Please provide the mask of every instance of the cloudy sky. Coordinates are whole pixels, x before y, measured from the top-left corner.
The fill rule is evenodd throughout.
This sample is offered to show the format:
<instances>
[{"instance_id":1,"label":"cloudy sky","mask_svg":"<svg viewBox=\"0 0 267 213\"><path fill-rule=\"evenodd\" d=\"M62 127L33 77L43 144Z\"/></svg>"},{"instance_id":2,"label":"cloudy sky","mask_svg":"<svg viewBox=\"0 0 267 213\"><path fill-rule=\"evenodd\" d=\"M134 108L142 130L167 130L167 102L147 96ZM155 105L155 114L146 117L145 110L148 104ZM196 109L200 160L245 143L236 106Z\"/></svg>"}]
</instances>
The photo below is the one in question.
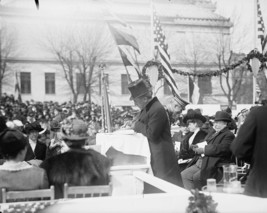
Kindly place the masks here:
<instances>
[{"instance_id":1,"label":"cloudy sky","mask_svg":"<svg viewBox=\"0 0 267 213\"><path fill-rule=\"evenodd\" d=\"M240 42L235 42L233 45L234 50L237 52L242 52L247 53L251 50L254 49L255 44L254 40L255 36L255 18L254 7L256 0L213 0L217 2L217 13L218 13L228 18L231 17L237 20L237 24L236 25L238 29L235 32L235 38L237 39L241 37L241 36L246 38L242 43L241 45ZM266 28L267 20L267 1L265 0L259 0L260 2L261 9L263 16L265 26Z\"/></svg>"}]
</instances>

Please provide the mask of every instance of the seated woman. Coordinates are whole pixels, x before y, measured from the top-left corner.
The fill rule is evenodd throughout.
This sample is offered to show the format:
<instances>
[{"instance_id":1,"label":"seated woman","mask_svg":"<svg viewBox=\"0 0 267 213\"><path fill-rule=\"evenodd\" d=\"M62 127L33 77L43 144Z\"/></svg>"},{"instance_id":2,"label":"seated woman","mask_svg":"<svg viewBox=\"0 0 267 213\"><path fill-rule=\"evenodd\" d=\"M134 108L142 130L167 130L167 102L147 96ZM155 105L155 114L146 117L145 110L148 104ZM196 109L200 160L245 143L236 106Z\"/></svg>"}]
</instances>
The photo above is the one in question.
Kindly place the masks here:
<instances>
[{"instance_id":1,"label":"seated woman","mask_svg":"<svg viewBox=\"0 0 267 213\"><path fill-rule=\"evenodd\" d=\"M192 165L196 162L198 157L192 149L191 146L204 141L205 136L206 138L207 132L201 129L201 128L204 122L205 124L206 119L202 114L197 111L193 110L188 110L188 112L184 118L183 119L183 123L186 123L190 132L183 139L181 143L178 163L180 164L180 168L185 169L188 165Z\"/></svg>"},{"instance_id":2,"label":"seated woman","mask_svg":"<svg viewBox=\"0 0 267 213\"><path fill-rule=\"evenodd\" d=\"M199 155L197 162L184 170L183 170L181 174L183 182L185 188L189 190L197 188L200 189L206 184L206 180L210 178L216 179L217 184L222 178L223 174L223 170L222 166L232 162L232 154L230 148L230 143L234 140L235 136L228 128L228 123L231 122L231 116L227 112L221 111L217 111L215 115L214 126L215 133L212 135L206 137L206 145L198 146L201 144L192 145L192 148L195 153Z\"/></svg>"},{"instance_id":3,"label":"seated woman","mask_svg":"<svg viewBox=\"0 0 267 213\"><path fill-rule=\"evenodd\" d=\"M20 131L16 130L6 129L0 135L0 151L6 161L0 167L0 188L5 188L8 190L30 190L48 188L49 186L47 176L45 170L35 166L33 166L22 160L24 160L27 149L27 139Z\"/></svg>"},{"instance_id":4,"label":"seated woman","mask_svg":"<svg viewBox=\"0 0 267 213\"><path fill-rule=\"evenodd\" d=\"M70 121L70 123L64 124L61 128L64 141L70 149L66 152L55 155L45 160L40 166L47 171L49 182L50 184L55 186L55 198L63 198L63 187L64 183L68 183L68 185L73 186L105 185L109 184L109 172L111 164L108 158L95 151L91 149L87 150L83 148L89 135L88 134L88 128L86 123L79 119L75 119Z\"/></svg>"}]
</instances>

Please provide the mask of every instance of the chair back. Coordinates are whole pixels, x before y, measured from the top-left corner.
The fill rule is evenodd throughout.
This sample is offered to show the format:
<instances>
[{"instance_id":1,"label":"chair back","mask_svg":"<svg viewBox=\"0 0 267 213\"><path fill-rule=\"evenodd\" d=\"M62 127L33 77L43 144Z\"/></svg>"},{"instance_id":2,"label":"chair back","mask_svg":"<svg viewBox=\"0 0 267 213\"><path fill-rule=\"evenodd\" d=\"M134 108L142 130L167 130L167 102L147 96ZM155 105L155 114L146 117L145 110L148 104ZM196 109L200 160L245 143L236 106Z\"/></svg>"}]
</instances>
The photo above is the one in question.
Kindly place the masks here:
<instances>
[{"instance_id":1,"label":"chair back","mask_svg":"<svg viewBox=\"0 0 267 213\"><path fill-rule=\"evenodd\" d=\"M55 193L54 186L52 186L48 189L40 189L24 191L8 191L4 188L2 188L2 203L11 202L17 202L30 201L49 200L54 200L55 198Z\"/></svg>"},{"instance_id":2,"label":"chair back","mask_svg":"<svg viewBox=\"0 0 267 213\"><path fill-rule=\"evenodd\" d=\"M64 185L64 197L65 199L72 198L77 198L94 197L111 196L112 190L111 184L107 185L86 186L68 186L68 184L66 182Z\"/></svg>"}]
</instances>

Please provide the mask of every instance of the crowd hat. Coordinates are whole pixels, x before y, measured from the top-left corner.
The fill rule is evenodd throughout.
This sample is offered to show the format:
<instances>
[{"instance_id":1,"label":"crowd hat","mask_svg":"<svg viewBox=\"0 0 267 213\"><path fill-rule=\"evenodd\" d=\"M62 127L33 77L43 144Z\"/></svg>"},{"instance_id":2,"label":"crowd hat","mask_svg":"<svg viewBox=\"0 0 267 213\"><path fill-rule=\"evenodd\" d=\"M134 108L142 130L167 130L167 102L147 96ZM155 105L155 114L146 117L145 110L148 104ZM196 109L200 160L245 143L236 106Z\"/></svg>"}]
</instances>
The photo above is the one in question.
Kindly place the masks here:
<instances>
[{"instance_id":1,"label":"crowd hat","mask_svg":"<svg viewBox=\"0 0 267 213\"><path fill-rule=\"evenodd\" d=\"M230 114L224 111L217 111L215 115L215 117L214 121L222 121L231 122L231 118Z\"/></svg>"},{"instance_id":2,"label":"crowd hat","mask_svg":"<svg viewBox=\"0 0 267 213\"><path fill-rule=\"evenodd\" d=\"M132 100L138 97L140 97L148 93L149 92L151 92L151 87L148 82L147 82L143 79L138 79L138 80L131 82L128 86L128 88L131 94L130 100Z\"/></svg>"},{"instance_id":3,"label":"crowd hat","mask_svg":"<svg viewBox=\"0 0 267 213\"><path fill-rule=\"evenodd\" d=\"M61 131L62 130L63 139L71 142L71 141L75 143L75 142L80 141L85 141L89 136L88 132L88 128L87 124L83 121L79 119L72 119L69 123L62 125Z\"/></svg>"},{"instance_id":4,"label":"crowd hat","mask_svg":"<svg viewBox=\"0 0 267 213\"><path fill-rule=\"evenodd\" d=\"M31 132L32 131L36 131L40 133L41 132L44 130L39 123L40 122L35 121L35 122L25 124L25 131L27 134Z\"/></svg>"},{"instance_id":5,"label":"crowd hat","mask_svg":"<svg viewBox=\"0 0 267 213\"><path fill-rule=\"evenodd\" d=\"M60 130L61 126L60 122L57 120L52 120L50 124L50 130L52 131L56 131Z\"/></svg>"},{"instance_id":6,"label":"crowd hat","mask_svg":"<svg viewBox=\"0 0 267 213\"><path fill-rule=\"evenodd\" d=\"M204 124L206 121L206 117L201 114L198 110L189 110L186 115L185 115L183 119L183 123L185 123L186 124L188 120L199 120L203 122Z\"/></svg>"}]
</instances>

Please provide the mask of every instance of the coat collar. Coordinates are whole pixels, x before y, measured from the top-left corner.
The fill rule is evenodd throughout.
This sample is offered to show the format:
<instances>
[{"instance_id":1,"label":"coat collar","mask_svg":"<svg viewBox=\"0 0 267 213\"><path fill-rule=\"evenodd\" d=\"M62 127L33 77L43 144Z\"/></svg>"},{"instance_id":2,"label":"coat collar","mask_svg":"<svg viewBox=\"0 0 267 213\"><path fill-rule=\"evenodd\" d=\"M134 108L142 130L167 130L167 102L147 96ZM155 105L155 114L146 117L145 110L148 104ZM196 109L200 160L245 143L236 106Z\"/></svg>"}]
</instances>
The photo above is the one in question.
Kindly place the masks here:
<instances>
[{"instance_id":1,"label":"coat collar","mask_svg":"<svg viewBox=\"0 0 267 213\"><path fill-rule=\"evenodd\" d=\"M28 163L24 161L21 162L7 161L2 165L0 166L0 170L13 171L19 171L27 169L34 167Z\"/></svg>"},{"instance_id":2,"label":"coat collar","mask_svg":"<svg viewBox=\"0 0 267 213\"><path fill-rule=\"evenodd\" d=\"M158 99L159 98L155 97L151 99L149 103L145 106L146 111L148 111L153 104L154 103L158 101Z\"/></svg>"},{"instance_id":3,"label":"coat collar","mask_svg":"<svg viewBox=\"0 0 267 213\"><path fill-rule=\"evenodd\" d=\"M213 133L207 140L209 141L213 139L219 135L220 134L225 132L229 130L228 127L226 127L224 128L218 132Z\"/></svg>"}]
</instances>

